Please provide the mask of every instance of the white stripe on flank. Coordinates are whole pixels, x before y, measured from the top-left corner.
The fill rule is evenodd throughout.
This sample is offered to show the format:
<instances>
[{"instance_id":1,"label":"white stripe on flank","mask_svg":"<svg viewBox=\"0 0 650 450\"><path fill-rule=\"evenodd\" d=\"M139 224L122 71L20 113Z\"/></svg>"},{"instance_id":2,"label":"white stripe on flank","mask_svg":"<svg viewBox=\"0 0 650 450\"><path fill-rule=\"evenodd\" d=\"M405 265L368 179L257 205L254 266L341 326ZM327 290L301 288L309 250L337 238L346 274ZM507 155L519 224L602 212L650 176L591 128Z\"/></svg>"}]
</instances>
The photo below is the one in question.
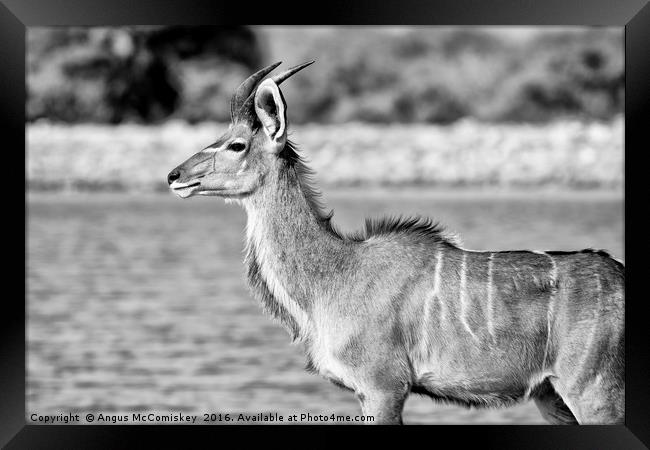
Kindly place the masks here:
<instances>
[{"instance_id":1,"label":"white stripe on flank","mask_svg":"<svg viewBox=\"0 0 650 450\"><path fill-rule=\"evenodd\" d=\"M490 253L488 260L488 275L487 298L487 326L490 336L494 337L493 310L493 259L494 253Z\"/></svg>"},{"instance_id":2,"label":"white stripe on flank","mask_svg":"<svg viewBox=\"0 0 650 450\"><path fill-rule=\"evenodd\" d=\"M584 364L586 364L591 356L592 348L598 331L599 325L599 320L601 316L601 298L602 288L600 276L596 272L596 304L597 312L589 337L589 339L585 347L584 356L583 360L580 367L588 367Z\"/></svg>"},{"instance_id":3,"label":"white stripe on flank","mask_svg":"<svg viewBox=\"0 0 650 450\"><path fill-rule=\"evenodd\" d=\"M431 296L425 299L423 329L423 347L421 350L422 355L425 359L428 356L430 347L431 308L431 303L434 301L439 301L441 306L441 312L438 323L440 324L445 315L442 302L439 297L439 293L440 273L442 265L442 258L443 254L441 249L436 253L436 265L434 271L434 287Z\"/></svg>"},{"instance_id":4,"label":"white stripe on flank","mask_svg":"<svg viewBox=\"0 0 650 450\"><path fill-rule=\"evenodd\" d=\"M476 340L478 340L477 336L473 332L470 327L466 319L466 311L467 295L466 291L467 277L467 266L466 261L467 257L467 253L463 252L463 256L461 268L460 291L460 300L461 312L460 316L461 322L465 327L471 336Z\"/></svg>"},{"instance_id":5,"label":"white stripe on flank","mask_svg":"<svg viewBox=\"0 0 650 450\"><path fill-rule=\"evenodd\" d=\"M546 363L551 339L553 315L554 315L555 302L555 298L558 288L558 272L557 265L552 255L545 253L551 262L551 266L550 277L551 287L547 313L547 338L544 352L544 356L542 366L542 370L546 370Z\"/></svg>"}]
</instances>

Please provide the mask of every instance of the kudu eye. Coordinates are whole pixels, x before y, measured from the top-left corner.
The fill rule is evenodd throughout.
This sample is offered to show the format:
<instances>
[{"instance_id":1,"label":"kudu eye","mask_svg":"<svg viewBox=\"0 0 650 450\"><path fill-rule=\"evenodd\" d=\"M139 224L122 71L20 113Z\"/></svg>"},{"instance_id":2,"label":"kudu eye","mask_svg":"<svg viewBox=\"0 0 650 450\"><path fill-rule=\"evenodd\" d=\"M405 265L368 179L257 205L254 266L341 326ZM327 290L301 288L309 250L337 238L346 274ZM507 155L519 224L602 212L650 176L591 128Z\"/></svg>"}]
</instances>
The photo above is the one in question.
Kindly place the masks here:
<instances>
[{"instance_id":1,"label":"kudu eye","mask_svg":"<svg viewBox=\"0 0 650 450\"><path fill-rule=\"evenodd\" d=\"M231 143L228 147L229 150L237 152L240 152L246 149L246 145L244 142L238 141L234 141L236 142Z\"/></svg>"}]
</instances>

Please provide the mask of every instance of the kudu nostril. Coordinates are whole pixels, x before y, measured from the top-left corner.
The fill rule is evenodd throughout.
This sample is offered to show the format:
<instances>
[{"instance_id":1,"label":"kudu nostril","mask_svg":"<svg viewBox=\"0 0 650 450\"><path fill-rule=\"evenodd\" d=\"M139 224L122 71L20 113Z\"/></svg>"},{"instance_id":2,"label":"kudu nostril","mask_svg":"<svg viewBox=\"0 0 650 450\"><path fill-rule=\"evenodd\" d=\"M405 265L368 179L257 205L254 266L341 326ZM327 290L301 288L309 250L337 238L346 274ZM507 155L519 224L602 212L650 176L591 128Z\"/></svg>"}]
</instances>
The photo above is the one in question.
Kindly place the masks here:
<instances>
[{"instance_id":1,"label":"kudu nostril","mask_svg":"<svg viewBox=\"0 0 650 450\"><path fill-rule=\"evenodd\" d=\"M169 185L170 185L176 180L179 178L180 178L180 172L176 170L173 170L173 171L169 173L167 180Z\"/></svg>"}]
</instances>

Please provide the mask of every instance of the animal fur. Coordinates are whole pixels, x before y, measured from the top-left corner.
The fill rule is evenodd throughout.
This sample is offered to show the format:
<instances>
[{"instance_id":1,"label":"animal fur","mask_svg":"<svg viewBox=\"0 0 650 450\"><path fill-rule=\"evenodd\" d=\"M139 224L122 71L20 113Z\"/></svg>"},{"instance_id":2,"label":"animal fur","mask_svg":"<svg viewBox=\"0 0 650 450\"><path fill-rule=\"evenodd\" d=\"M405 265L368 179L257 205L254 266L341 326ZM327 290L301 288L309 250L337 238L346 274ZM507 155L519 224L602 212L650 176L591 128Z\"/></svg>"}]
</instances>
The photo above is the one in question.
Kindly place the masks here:
<instances>
[{"instance_id":1,"label":"animal fur","mask_svg":"<svg viewBox=\"0 0 650 450\"><path fill-rule=\"evenodd\" d=\"M534 398L543 416L553 423L624 423L624 265L600 249L564 252L512 251L479 252L467 250L438 224L424 217L367 220L363 231L345 235L332 224L333 212L326 212L309 170L293 143L287 140L286 104L277 85L309 64L304 64L275 77L261 81L277 64L259 71L241 85L232 101L233 121L228 131L213 145L193 156L169 174L170 188L184 199L193 195L216 195L241 204L247 213L245 262L250 289L266 310L287 329L295 341L304 344L308 369L357 394L364 414L371 415L377 423L401 423L402 406L410 393L425 395L439 401L474 407L499 407Z\"/></svg>"}]
</instances>

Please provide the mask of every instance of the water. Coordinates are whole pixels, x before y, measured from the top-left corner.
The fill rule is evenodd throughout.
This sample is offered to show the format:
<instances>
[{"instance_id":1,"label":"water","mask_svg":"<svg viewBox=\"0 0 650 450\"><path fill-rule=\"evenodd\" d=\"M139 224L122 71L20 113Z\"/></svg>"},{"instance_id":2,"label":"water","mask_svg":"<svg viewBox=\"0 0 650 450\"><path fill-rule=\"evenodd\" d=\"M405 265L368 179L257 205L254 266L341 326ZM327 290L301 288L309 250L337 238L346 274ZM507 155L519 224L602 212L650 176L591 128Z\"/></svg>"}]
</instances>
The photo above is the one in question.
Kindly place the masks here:
<instances>
[{"instance_id":1,"label":"water","mask_svg":"<svg viewBox=\"0 0 650 450\"><path fill-rule=\"evenodd\" d=\"M314 414L359 414L355 396L304 370L305 359L299 346L291 345L287 332L263 314L246 289L242 260L244 211L213 198L198 198L182 201L170 195L139 196L123 194L66 195L40 194L28 198L28 368L27 415L78 412L126 413L135 411L204 413L277 412L284 415L307 412ZM462 235L465 247L476 249L576 249L592 247L609 249L615 256L623 258L623 201L616 195L573 194L566 196L414 193L343 191L325 196L336 212L333 220L345 231L361 226L363 216L414 212L438 218ZM428 398L413 396L406 403L404 418L407 423L544 423L532 402L505 409L485 410L435 404Z\"/></svg>"}]
</instances>

